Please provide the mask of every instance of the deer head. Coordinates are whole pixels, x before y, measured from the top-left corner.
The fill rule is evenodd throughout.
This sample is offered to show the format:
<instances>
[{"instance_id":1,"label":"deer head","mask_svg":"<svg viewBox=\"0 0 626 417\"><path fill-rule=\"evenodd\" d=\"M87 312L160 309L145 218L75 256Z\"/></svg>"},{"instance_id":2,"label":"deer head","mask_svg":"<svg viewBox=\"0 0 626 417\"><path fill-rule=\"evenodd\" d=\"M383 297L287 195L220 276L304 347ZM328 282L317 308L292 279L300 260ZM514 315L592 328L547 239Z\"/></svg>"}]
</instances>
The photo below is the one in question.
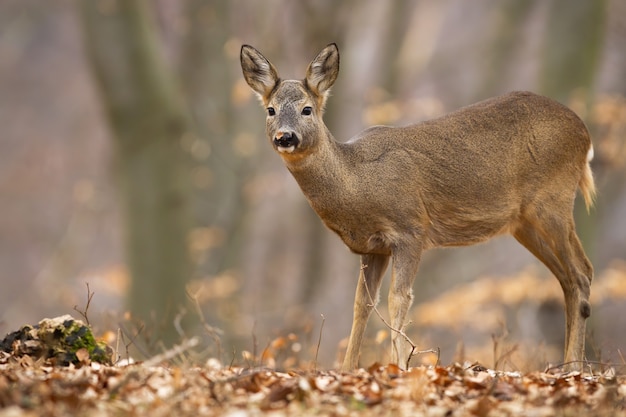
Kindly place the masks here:
<instances>
[{"instance_id":1,"label":"deer head","mask_svg":"<svg viewBox=\"0 0 626 417\"><path fill-rule=\"evenodd\" d=\"M319 139L327 133L322 118L329 92L337 77L339 69L339 55L337 46L333 43L324 48L309 65L304 80L281 80L275 67L256 49L248 45L244 45L241 50L241 62L244 78L257 95L266 109L266 132L274 148L285 160L293 160L309 153L319 145Z\"/></svg>"}]
</instances>

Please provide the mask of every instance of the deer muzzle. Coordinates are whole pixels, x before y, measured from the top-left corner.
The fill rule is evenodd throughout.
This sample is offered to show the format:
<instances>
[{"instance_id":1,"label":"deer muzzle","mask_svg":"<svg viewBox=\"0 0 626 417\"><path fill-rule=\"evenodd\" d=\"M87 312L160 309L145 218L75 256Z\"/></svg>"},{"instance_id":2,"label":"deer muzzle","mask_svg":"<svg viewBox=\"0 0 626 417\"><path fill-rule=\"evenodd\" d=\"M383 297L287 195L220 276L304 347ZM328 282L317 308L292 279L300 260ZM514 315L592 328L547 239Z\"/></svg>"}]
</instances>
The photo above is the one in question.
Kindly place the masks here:
<instances>
[{"instance_id":1,"label":"deer muzzle","mask_svg":"<svg viewBox=\"0 0 626 417\"><path fill-rule=\"evenodd\" d=\"M300 142L296 134L291 132L278 132L273 141L276 148L278 152L285 153L290 153L294 151Z\"/></svg>"}]
</instances>

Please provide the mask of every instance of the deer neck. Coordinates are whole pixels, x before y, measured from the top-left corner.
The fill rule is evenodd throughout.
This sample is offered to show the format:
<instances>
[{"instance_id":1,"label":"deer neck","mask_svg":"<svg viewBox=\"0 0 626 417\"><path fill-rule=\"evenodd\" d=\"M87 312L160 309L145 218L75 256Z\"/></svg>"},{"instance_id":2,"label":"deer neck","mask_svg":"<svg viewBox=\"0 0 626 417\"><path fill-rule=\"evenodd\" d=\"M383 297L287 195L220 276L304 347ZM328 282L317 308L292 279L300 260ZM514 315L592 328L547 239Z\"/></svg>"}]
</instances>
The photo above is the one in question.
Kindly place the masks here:
<instances>
[{"instance_id":1,"label":"deer neck","mask_svg":"<svg viewBox=\"0 0 626 417\"><path fill-rule=\"evenodd\" d=\"M332 196L338 196L342 195L341 189L345 191L349 176L341 146L326 128L324 136L320 137L315 147L297 158L283 158L288 169L296 180L312 206L319 214L334 205Z\"/></svg>"}]
</instances>

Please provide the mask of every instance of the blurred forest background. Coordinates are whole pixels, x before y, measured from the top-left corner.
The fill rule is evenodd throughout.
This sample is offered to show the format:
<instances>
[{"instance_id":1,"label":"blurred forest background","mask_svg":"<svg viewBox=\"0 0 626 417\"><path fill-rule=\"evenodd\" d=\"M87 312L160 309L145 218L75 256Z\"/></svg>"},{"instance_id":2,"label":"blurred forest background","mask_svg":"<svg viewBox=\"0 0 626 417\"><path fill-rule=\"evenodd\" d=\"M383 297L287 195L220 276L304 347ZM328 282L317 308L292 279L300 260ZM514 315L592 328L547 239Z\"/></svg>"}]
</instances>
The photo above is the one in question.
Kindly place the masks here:
<instances>
[{"instance_id":1,"label":"blurred forest background","mask_svg":"<svg viewBox=\"0 0 626 417\"><path fill-rule=\"evenodd\" d=\"M86 282L94 295L87 310L90 321L112 343L121 334L144 354L155 352L196 334L203 338L198 354L240 361L244 350L277 361L296 356L305 361L315 359L326 367L341 359L350 324L359 263L334 234L325 229L264 137L264 113L241 76L238 53L243 42L259 48L278 68L284 78L302 78L307 64L326 43L338 42L342 68L324 119L337 139L344 141L371 124L405 124L431 118L487 97L522 88L547 95L571 106L588 124L597 151L593 166L599 191L597 205L589 215L577 205L577 227L596 270L588 342L588 357L622 363L626 336L626 272L626 2L622 0L422 0L209 1L205 0L2 0L0 10L0 331L5 333L42 318L84 310L87 302ZM561 360L564 326L561 292L556 279L512 238L500 238L480 246L427 252L414 288L416 299L407 333L423 349L440 347L443 360L482 360L488 366L538 367ZM373 314L361 363L385 362L388 348L388 328ZM386 316L385 295L379 309ZM414 362L434 360L426 354Z\"/></svg>"}]
</instances>

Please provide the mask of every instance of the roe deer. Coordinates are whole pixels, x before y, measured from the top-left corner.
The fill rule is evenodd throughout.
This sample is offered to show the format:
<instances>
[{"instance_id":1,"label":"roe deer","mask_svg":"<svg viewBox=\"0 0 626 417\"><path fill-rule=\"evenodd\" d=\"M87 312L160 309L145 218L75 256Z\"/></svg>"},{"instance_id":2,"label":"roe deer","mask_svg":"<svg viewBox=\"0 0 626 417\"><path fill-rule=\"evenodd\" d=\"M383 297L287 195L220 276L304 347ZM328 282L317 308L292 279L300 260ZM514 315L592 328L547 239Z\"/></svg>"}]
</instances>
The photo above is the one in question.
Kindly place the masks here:
<instances>
[{"instance_id":1,"label":"roe deer","mask_svg":"<svg viewBox=\"0 0 626 417\"><path fill-rule=\"evenodd\" d=\"M281 80L276 69L259 51L248 45L242 45L240 57L244 78L261 100L267 111L266 132L271 143L295 178L312 207L326 225L338 235L353 252L361 255L361 269L355 297L352 326L343 369L350 370L358 366L360 347L368 319L378 298L381 279L390 260L393 264L388 302L391 328L401 330L412 301L412 287L422 252L433 247L470 245L504 233L510 233L553 272L562 287L565 299L566 327L564 359L569 369L581 369L584 352L585 323L590 314L589 298L593 269L576 234L572 211L576 192L579 187L588 209L593 203L595 188L589 163L593 153L589 134L583 122L568 108L548 98L526 92L515 92L480 102L436 119L404 127L373 126L344 143L335 140L322 120L325 103L339 72L339 53L336 44L330 44L310 63L303 80ZM407 359L407 344L395 330L392 334L391 360L403 368Z\"/></svg>"}]
</instances>

